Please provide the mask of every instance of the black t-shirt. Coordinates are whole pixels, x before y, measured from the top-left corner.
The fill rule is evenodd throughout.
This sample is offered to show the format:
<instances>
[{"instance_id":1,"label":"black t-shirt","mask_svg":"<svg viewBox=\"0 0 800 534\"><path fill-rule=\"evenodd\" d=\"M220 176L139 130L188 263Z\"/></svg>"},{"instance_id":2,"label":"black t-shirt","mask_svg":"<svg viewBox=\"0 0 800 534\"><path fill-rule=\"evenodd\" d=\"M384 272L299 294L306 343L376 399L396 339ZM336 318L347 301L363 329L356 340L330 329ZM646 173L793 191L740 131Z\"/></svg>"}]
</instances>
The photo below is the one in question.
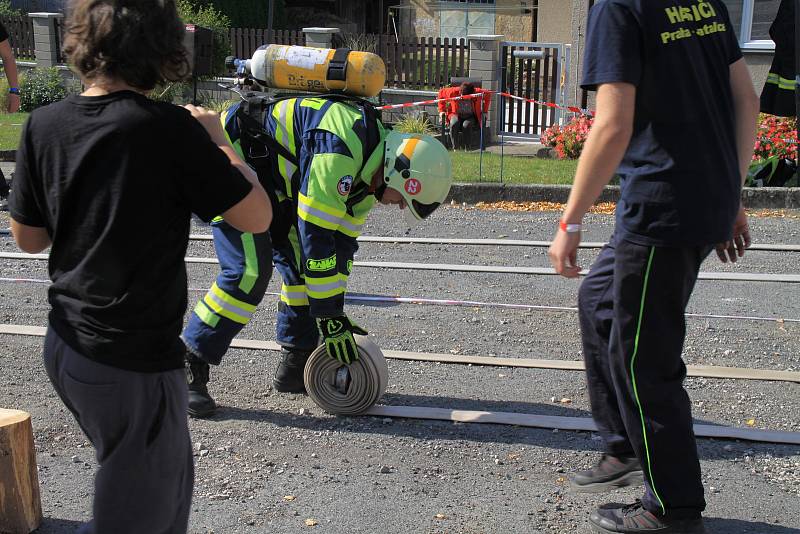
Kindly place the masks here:
<instances>
[{"instance_id":1,"label":"black t-shirt","mask_svg":"<svg viewBox=\"0 0 800 534\"><path fill-rule=\"evenodd\" d=\"M7 40L9 36L6 29L2 23L0 21L0 42Z\"/></svg>"},{"instance_id":2,"label":"black t-shirt","mask_svg":"<svg viewBox=\"0 0 800 534\"><path fill-rule=\"evenodd\" d=\"M34 111L25 125L17 154L14 187L10 201L10 216L21 224L45 228L52 240L49 263L51 312L50 324L71 348L91 359L110 366L142 372L157 372L181 367L183 346L179 337L187 302L187 279L184 261L192 211L206 221L234 206L250 192L252 186L230 163L226 155L214 144L202 126L183 108L153 101L134 92L124 91L97 97L74 96Z\"/></svg>"},{"instance_id":3,"label":"black t-shirt","mask_svg":"<svg viewBox=\"0 0 800 534\"><path fill-rule=\"evenodd\" d=\"M696 245L716 243L730 239L734 220L739 206L741 183L735 135L735 120L729 72L730 64L742 57L726 7L718 0L601 0L590 11L582 86L593 91L602 83L627 82L637 86L633 137L618 171L621 177L621 200L617 207L617 232L622 238L645 245Z\"/></svg>"}]
</instances>

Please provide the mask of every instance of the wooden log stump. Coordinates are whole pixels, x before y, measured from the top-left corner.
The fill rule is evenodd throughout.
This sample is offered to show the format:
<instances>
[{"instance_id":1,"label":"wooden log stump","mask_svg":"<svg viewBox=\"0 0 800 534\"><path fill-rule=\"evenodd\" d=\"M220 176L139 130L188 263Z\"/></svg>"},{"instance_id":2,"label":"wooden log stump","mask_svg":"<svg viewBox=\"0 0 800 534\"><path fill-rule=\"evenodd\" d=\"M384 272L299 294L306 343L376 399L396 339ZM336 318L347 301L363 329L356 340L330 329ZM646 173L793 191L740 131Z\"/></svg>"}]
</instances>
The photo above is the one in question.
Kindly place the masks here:
<instances>
[{"instance_id":1,"label":"wooden log stump","mask_svg":"<svg viewBox=\"0 0 800 534\"><path fill-rule=\"evenodd\" d=\"M0 533L17 534L28 534L40 525L42 517L39 487L31 420L30 415L24 411L0 409Z\"/></svg>"}]
</instances>

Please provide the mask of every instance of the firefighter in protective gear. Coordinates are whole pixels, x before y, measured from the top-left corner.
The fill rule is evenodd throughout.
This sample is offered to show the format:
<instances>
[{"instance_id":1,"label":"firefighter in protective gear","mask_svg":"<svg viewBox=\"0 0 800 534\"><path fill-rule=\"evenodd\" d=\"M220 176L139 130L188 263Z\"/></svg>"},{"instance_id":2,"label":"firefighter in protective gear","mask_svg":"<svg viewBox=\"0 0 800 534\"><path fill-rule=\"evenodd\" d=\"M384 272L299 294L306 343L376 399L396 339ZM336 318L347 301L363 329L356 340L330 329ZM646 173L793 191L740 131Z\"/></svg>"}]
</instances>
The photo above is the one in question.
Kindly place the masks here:
<instances>
[{"instance_id":1,"label":"firefighter in protective gear","mask_svg":"<svg viewBox=\"0 0 800 534\"><path fill-rule=\"evenodd\" d=\"M279 146L269 150L253 142L238 110L242 104L234 104L221 118L232 144L258 172L261 181L273 200L273 219L270 229L262 235L238 232L219 217L212 222L212 233L221 271L208 293L197 303L182 336L187 348L186 365L190 391L189 414L198 417L211 416L217 407L208 390L209 364L219 365L232 340L251 319L267 288L273 264L283 279L276 320L276 338L283 351L272 385L279 392L305 393L303 374L306 361L322 336L329 354L347 365L358 358L353 334L367 334L344 314L344 298L360 231L375 201L404 208L416 219L425 219L446 199L452 180L450 157L444 146L431 136L390 132L364 108L350 102L322 97L302 97L279 100L267 106L263 116L263 129Z\"/></svg>"},{"instance_id":2,"label":"firefighter in protective gear","mask_svg":"<svg viewBox=\"0 0 800 534\"><path fill-rule=\"evenodd\" d=\"M768 32L775 43L775 53L769 73L761 95L761 102L760 111L779 116L793 117L797 112L796 102L797 78L795 53L796 49L795 34L795 14L796 2L792 0L782 0L775 19Z\"/></svg>"}]
</instances>

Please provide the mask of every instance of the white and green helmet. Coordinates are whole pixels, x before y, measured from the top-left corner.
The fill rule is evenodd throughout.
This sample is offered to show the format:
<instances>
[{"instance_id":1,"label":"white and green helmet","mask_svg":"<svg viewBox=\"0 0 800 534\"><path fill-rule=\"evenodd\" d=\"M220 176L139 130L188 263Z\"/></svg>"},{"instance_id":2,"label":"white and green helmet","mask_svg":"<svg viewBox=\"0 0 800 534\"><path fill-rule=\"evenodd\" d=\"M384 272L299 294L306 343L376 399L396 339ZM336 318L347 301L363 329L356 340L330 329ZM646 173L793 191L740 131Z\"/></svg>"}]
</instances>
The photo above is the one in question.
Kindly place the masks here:
<instances>
[{"instance_id":1,"label":"white and green helmet","mask_svg":"<svg viewBox=\"0 0 800 534\"><path fill-rule=\"evenodd\" d=\"M450 155L444 145L431 136L422 134L410 134L390 131L385 140L385 160L384 181L385 185L399 192L406 202L408 211L418 220L425 219L444 201L448 194L452 183L452 167Z\"/></svg>"}]
</instances>

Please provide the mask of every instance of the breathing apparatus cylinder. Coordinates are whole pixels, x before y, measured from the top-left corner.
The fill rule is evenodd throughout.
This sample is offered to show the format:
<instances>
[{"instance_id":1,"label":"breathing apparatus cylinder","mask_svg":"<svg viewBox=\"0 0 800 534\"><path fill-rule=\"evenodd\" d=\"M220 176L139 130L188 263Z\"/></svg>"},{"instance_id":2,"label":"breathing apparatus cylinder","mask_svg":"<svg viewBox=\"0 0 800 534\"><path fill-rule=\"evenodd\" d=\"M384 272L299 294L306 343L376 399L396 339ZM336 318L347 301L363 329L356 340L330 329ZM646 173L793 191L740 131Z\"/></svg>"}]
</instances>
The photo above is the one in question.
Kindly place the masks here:
<instances>
[{"instance_id":1,"label":"breathing apparatus cylinder","mask_svg":"<svg viewBox=\"0 0 800 534\"><path fill-rule=\"evenodd\" d=\"M251 59L235 62L238 66L263 86L279 89L318 93L339 92L354 96L369 97L377 95L384 86L386 73L384 62L380 57L372 53L342 49L330 49L272 44L261 47L255 51Z\"/></svg>"}]
</instances>

